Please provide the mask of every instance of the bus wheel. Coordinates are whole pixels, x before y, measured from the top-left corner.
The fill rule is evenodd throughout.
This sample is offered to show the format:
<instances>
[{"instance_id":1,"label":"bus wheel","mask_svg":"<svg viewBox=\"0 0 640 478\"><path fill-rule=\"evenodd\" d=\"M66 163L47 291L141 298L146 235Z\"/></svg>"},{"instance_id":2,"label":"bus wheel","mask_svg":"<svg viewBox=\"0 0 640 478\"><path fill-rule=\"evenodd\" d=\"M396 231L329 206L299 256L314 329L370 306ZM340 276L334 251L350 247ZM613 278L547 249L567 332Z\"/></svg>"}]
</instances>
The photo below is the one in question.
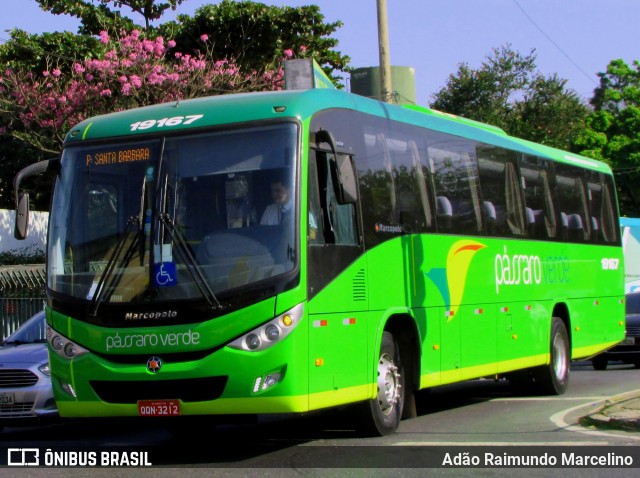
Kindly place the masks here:
<instances>
[{"instance_id":1,"label":"bus wheel","mask_svg":"<svg viewBox=\"0 0 640 478\"><path fill-rule=\"evenodd\" d=\"M404 399L404 381L401 368L399 350L396 342L392 334L384 331L381 344L377 368L377 382L378 390L377 397L362 404L361 428L368 435L381 436L393 433L399 425L401 418Z\"/></svg>"},{"instance_id":2,"label":"bus wheel","mask_svg":"<svg viewBox=\"0 0 640 478\"><path fill-rule=\"evenodd\" d=\"M570 362L570 349L568 333L563 321L557 317L553 317L552 322L550 342L550 364L534 369L534 378L538 391L544 394L551 395L562 395L566 390L569 382Z\"/></svg>"}]
</instances>

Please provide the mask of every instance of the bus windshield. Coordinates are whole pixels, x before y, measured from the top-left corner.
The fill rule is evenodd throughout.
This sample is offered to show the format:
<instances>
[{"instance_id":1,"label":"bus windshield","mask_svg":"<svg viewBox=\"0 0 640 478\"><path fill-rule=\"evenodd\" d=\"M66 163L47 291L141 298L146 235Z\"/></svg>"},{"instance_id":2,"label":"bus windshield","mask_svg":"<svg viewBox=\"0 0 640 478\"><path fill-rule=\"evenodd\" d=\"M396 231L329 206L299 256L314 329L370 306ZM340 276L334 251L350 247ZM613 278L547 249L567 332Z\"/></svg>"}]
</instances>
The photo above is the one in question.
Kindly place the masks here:
<instances>
[{"instance_id":1,"label":"bus windshield","mask_svg":"<svg viewBox=\"0 0 640 478\"><path fill-rule=\"evenodd\" d=\"M116 303L159 302L199 298L219 307L218 299L240 288L271 286L282 275L294 269L297 246L295 242L295 160L297 128L293 123L281 124L176 137L154 138L144 141L73 146L64 151L53 199L48 244L48 287L54 292L90 302L90 313L95 315L100 308Z\"/></svg>"}]
</instances>

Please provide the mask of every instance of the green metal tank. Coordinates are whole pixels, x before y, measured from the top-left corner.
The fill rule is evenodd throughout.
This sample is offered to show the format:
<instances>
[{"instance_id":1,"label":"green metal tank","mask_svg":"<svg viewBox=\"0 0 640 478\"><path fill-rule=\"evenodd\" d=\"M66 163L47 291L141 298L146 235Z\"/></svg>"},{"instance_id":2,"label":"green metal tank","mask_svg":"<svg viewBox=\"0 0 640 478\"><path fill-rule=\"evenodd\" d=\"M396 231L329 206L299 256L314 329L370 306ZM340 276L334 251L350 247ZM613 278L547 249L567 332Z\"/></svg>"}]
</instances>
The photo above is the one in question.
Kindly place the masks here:
<instances>
[{"instance_id":1,"label":"green metal tank","mask_svg":"<svg viewBox=\"0 0 640 478\"><path fill-rule=\"evenodd\" d=\"M392 88L394 95L394 102L398 104L416 104L415 77L415 69L412 67L396 66L391 66L391 74ZM353 93L367 97L382 100L380 80L380 67L365 67L356 69L351 73L350 90Z\"/></svg>"}]
</instances>

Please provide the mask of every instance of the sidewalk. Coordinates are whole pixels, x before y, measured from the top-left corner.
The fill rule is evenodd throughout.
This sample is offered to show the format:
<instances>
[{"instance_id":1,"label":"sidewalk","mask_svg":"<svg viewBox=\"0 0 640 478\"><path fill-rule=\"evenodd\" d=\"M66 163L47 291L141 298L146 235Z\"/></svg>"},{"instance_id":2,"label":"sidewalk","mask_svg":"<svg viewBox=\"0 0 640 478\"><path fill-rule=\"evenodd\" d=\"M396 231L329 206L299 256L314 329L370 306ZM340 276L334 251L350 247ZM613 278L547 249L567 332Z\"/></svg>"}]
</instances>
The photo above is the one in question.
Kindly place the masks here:
<instances>
[{"instance_id":1,"label":"sidewalk","mask_svg":"<svg viewBox=\"0 0 640 478\"><path fill-rule=\"evenodd\" d=\"M583 426L593 426L600 429L612 429L628 431L640 431L640 390L629 392L609 399L589 414L580 418L579 423Z\"/></svg>"}]
</instances>

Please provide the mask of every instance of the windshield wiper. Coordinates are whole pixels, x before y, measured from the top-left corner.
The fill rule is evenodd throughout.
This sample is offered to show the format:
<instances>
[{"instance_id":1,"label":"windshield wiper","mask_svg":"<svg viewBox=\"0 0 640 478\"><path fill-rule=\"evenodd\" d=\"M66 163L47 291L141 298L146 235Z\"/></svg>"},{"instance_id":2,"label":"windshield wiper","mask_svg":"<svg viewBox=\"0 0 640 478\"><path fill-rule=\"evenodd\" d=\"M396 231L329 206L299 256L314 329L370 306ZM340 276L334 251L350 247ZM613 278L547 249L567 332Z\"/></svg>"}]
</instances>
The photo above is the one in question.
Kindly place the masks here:
<instances>
[{"instance_id":1,"label":"windshield wiper","mask_svg":"<svg viewBox=\"0 0 640 478\"><path fill-rule=\"evenodd\" d=\"M162 224L166 225L170 236L180 253L188 271L199 290L202 295L208 303L211 308L219 310L223 308L208 283L199 266L197 261L179 229L176 227L172 217L167 213L161 213L158 218Z\"/></svg>"},{"instance_id":2,"label":"windshield wiper","mask_svg":"<svg viewBox=\"0 0 640 478\"><path fill-rule=\"evenodd\" d=\"M142 232L142 222L140 216L131 216L127 222L122 235L117 242L114 250L109 258L95 290L89 308L89 313L91 317L96 317L100 305L102 301L102 297L107 289L110 289L112 294L122 275L122 270L130 260L140 239ZM135 231L136 237L131 242L118 266L118 274L112 275L119 257L124 247L127 240L130 236L130 226L133 224L138 226ZM108 279L111 279L107 288L106 283Z\"/></svg>"}]
</instances>

